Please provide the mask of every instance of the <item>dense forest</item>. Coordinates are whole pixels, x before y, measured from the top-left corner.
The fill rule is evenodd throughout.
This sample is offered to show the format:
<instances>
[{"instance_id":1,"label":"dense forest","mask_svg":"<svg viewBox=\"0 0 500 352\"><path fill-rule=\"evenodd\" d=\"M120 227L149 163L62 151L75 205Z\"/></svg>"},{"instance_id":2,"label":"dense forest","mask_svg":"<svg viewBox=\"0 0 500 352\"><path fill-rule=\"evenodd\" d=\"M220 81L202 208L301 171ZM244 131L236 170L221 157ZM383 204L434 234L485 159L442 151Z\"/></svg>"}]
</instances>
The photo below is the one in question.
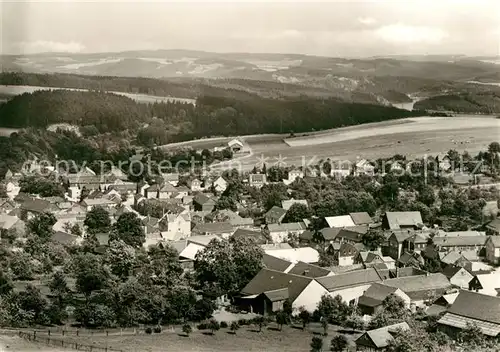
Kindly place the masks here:
<instances>
[{"instance_id":1,"label":"dense forest","mask_svg":"<svg viewBox=\"0 0 500 352\"><path fill-rule=\"evenodd\" d=\"M126 130L138 131L147 125L156 126L150 131L156 135L150 137L161 143L207 136L273 133L305 132L365 123L382 121L418 115L422 113L377 105L348 103L335 99L319 99L303 98L280 100L266 99L255 96L249 96L245 99L226 98L205 96L198 99L196 106L190 104L174 102L147 104L138 103L126 97L96 91L88 92L57 90L26 93L15 97L0 107L0 127L44 127L58 123L67 123L84 126L94 125L98 132L116 132ZM157 135L161 130L165 131L163 138ZM148 140L147 135L142 138Z\"/></svg>"},{"instance_id":2,"label":"dense forest","mask_svg":"<svg viewBox=\"0 0 500 352\"><path fill-rule=\"evenodd\" d=\"M488 114L500 112L500 94L495 92L486 92L482 93L466 93L443 95L433 97L419 101L415 105L415 109L452 111L462 113L477 113Z\"/></svg>"}]
</instances>

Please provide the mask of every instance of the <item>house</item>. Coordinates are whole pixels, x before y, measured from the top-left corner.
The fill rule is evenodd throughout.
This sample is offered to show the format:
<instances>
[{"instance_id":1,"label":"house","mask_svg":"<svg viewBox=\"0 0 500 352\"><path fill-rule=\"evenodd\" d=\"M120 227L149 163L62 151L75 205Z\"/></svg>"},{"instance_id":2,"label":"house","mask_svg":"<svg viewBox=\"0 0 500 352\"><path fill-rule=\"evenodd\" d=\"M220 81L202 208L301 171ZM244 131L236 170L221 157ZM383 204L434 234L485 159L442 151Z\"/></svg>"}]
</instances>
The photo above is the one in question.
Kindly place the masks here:
<instances>
[{"instance_id":1,"label":"house","mask_svg":"<svg viewBox=\"0 0 500 352\"><path fill-rule=\"evenodd\" d=\"M358 263L362 264L366 267L372 266L375 264L380 263L384 263L385 261L383 256L381 252L379 251L365 251L361 250L363 251L359 251L359 255L354 259L354 263L358 264ZM392 257L391 259L390 257L391 261L393 261Z\"/></svg>"},{"instance_id":2,"label":"house","mask_svg":"<svg viewBox=\"0 0 500 352\"><path fill-rule=\"evenodd\" d=\"M225 191L228 185L228 182L221 176L220 176L213 182L212 186L215 190L217 192L221 193Z\"/></svg>"},{"instance_id":3,"label":"house","mask_svg":"<svg viewBox=\"0 0 500 352\"><path fill-rule=\"evenodd\" d=\"M64 246L71 246L79 244L84 239L80 237L63 231L57 231L52 234L51 240L52 242L60 244Z\"/></svg>"},{"instance_id":4,"label":"house","mask_svg":"<svg viewBox=\"0 0 500 352\"><path fill-rule=\"evenodd\" d=\"M236 139L233 139L227 143L228 147L230 148L233 153L237 153L242 151L244 147L244 145L240 140Z\"/></svg>"},{"instance_id":5,"label":"house","mask_svg":"<svg viewBox=\"0 0 500 352\"><path fill-rule=\"evenodd\" d=\"M409 248L404 248L404 242L413 236L413 233L408 231L402 230L404 231L392 231L389 237L388 236L387 249L388 255L397 261L403 254L405 249L409 251Z\"/></svg>"},{"instance_id":6,"label":"house","mask_svg":"<svg viewBox=\"0 0 500 352\"><path fill-rule=\"evenodd\" d=\"M489 236L486 241L485 244L486 260L490 263L496 265L500 264L500 236Z\"/></svg>"},{"instance_id":7,"label":"house","mask_svg":"<svg viewBox=\"0 0 500 352\"><path fill-rule=\"evenodd\" d=\"M415 229L423 227L423 222L420 211L409 211L407 212L386 212L382 219L382 227L385 229L394 230L411 229Z\"/></svg>"},{"instance_id":8,"label":"house","mask_svg":"<svg viewBox=\"0 0 500 352\"><path fill-rule=\"evenodd\" d=\"M398 288L389 286L377 282L372 284L363 294L359 299L358 306L362 313L369 315L373 315L383 310L383 302L390 294L395 295L401 298L405 303L405 305L409 310L411 301L410 297Z\"/></svg>"},{"instance_id":9,"label":"house","mask_svg":"<svg viewBox=\"0 0 500 352\"><path fill-rule=\"evenodd\" d=\"M331 243L335 241L336 237L340 232L341 228L325 228L321 230L320 230L318 234L318 240L320 240L323 242L327 243Z\"/></svg>"},{"instance_id":10,"label":"house","mask_svg":"<svg viewBox=\"0 0 500 352\"><path fill-rule=\"evenodd\" d=\"M424 266L424 260L421 254L416 252L404 252L401 256L397 261L396 263L397 267L402 268L420 268L423 264Z\"/></svg>"},{"instance_id":11,"label":"house","mask_svg":"<svg viewBox=\"0 0 500 352\"><path fill-rule=\"evenodd\" d=\"M353 222L353 221L350 215L345 215L341 216L325 217L325 220L328 225L328 227L332 228L336 228L353 227L357 225Z\"/></svg>"},{"instance_id":12,"label":"house","mask_svg":"<svg viewBox=\"0 0 500 352\"><path fill-rule=\"evenodd\" d=\"M367 331L355 340L356 346L356 351L382 351L386 349L386 348L393 339L394 336L400 331L409 331L410 329L406 322L405 322L395 324L372 330Z\"/></svg>"},{"instance_id":13,"label":"house","mask_svg":"<svg viewBox=\"0 0 500 352\"><path fill-rule=\"evenodd\" d=\"M198 235L215 235L220 236L224 238L229 238L234 232L233 226L228 222L217 222L215 223L202 223L197 225L193 228L192 233Z\"/></svg>"},{"instance_id":14,"label":"house","mask_svg":"<svg viewBox=\"0 0 500 352\"><path fill-rule=\"evenodd\" d=\"M486 228L486 234L489 235L496 236L500 235L500 217L491 221L485 226Z\"/></svg>"},{"instance_id":15,"label":"house","mask_svg":"<svg viewBox=\"0 0 500 352\"><path fill-rule=\"evenodd\" d=\"M16 231L17 234L21 236L25 234L25 222L16 216L13 216L5 214L0 214L0 237L2 237L6 231Z\"/></svg>"},{"instance_id":16,"label":"house","mask_svg":"<svg viewBox=\"0 0 500 352\"><path fill-rule=\"evenodd\" d=\"M356 246L352 244L348 243L342 243L339 249L336 254L339 266L350 266L354 264L355 264L355 259L359 257L360 252Z\"/></svg>"},{"instance_id":17,"label":"house","mask_svg":"<svg viewBox=\"0 0 500 352\"><path fill-rule=\"evenodd\" d=\"M250 228L254 226L254 222L252 218L243 218L236 213L230 210L224 209L226 210L218 210L209 214L204 217L207 222L229 222L235 228Z\"/></svg>"},{"instance_id":18,"label":"house","mask_svg":"<svg viewBox=\"0 0 500 352\"><path fill-rule=\"evenodd\" d=\"M316 306L325 290L320 284L313 279L309 277L281 272L264 268L241 290L241 297L236 300L237 304L252 312L267 315L282 309L284 303L288 300L292 305L292 309L296 311L302 306L309 311L314 311Z\"/></svg>"},{"instance_id":19,"label":"house","mask_svg":"<svg viewBox=\"0 0 500 352\"><path fill-rule=\"evenodd\" d=\"M298 261L297 263L293 264L284 271L286 273L314 278L316 278L334 275L334 273L328 269L317 266L312 264Z\"/></svg>"},{"instance_id":20,"label":"house","mask_svg":"<svg viewBox=\"0 0 500 352\"><path fill-rule=\"evenodd\" d=\"M267 179L266 174L250 174L249 177L249 185L253 187L260 188L267 183Z\"/></svg>"},{"instance_id":21,"label":"house","mask_svg":"<svg viewBox=\"0 0 500 352\"><path fill-rule=\"evenodd\" d=\"M451 284L446 276L440 273L435 273L433 274L429 274L418 276L412 276L402 277L386 280L383 283L388 286L398 288L403 292L410 297L412 305L419 306L424 306L426 302L433 302L437 296L444 294L447 290L451 288Z\"/></svg>"},{"instance_id":22,"label":"house","mask_svg":"<svg viewBox=\"0 0 500 352\"><path fill-rule=\"evenodd\" d=\"M340 295L343 301L348 303L351 305L357 305L358 300L373 283L382 281L382 279L376 270L370 267L369 269L357 270L340 274L314 279L325 288L330 296L334 297Z\"/></svg>"},{"instance_id":23,"label":"house","mask_svg":"<svg viewBox=\"0 0 500 352\"><path fill-rule=\"evenodd\" d=\"M202 181L196 178L195 179L188 181L187 184L188 188L193 192L198 192L203 190L203 185Z\"/></svg>"},{"instance_id":24,"label":"house","mask_svg":"<svg viewBox=\"0 0 500 352\"><path fill-rule=\"evenodd\" d=\"M473 292L462 290L444 316L438 320L438 329L454 337L456 337L461 330L467 328L467 323L477 325L485 336L498 337L500 334L500 298Z\"/></svg>"},{"instance_id":25,"label":"house","mask_svg":"<svg viewBox=\"0 0 500 352\"><path fill-rule=\"evenodd\" d=\"M264 248L264 252L269 255L289 261L293 263L301 262L310 263L317 263L319 260L319 252L315 249L310 247L290 248L286 248L274 247L274 243L267 249Z\"/></svg>"},{"instance_id":26,"label":"house","mask_svg":"<svg viewBox=\"0 0 500 352\"><path fill-rule=\"evenodd\" d=\"M288 200L283 200L282 203L282 207L283 209L288 211L293 204L301 204L305 206L306 207L308 207L308 204L307 200L301 200L292 199Z\"/></svg>"},{"instance_id":27,"label":"house","mask_svg":"<svg viewBox=\"0 0 500 352\"><path fill-rule=\"evenodd\" d=\"M363 175L373 176L375 168L372 163L364 159L362 159L355 164L355 172L356 176Z\"/></svg>"},{"instance_id":28,"label":"house","mask_svg":"<svg viewBox=\"0 0 500 352\"><path fill-rule=\"evenodd\" d=\"M445 156L438 156L437 155L436 160L438 163L438 167L440 171L449 171L452 167L452 163L450 159L447 155L443 155Z\"/></svg>"},{"instance_id":29,"label":"house","mask_svg":"<svg viewBox=\"0 0 500 352\"><path fill-rule=\"evenodd\" d=\"M335 242L346 243L357 244L362 242L363 235L367 233L368 229L367 227L361 226L353 226L355 227L340 228L335 238Z\"/></svg>"},{"instance_id":30,"label":"house","mask_svg":"<svg viewBox=\"0 0 500 352\"><path fill-rule=\"evenodd\" d=\"M111 200L103 198L94 198L96 199L85 198L80 204L88 211L97 206L102 207L108 209L116 207L118 205L116 201Z\"/></svg>"},{"instance_id":31,"label":"house","mask_svg":"<svg viewBox=\"0 0 500 352\"><path fill-rule=\"evenodd\" d=\"M450 237L446 236L437 236L433 238L434 245L435 244L439 251L444 251L448 252L453 251L459 252L460 251L474 250L479 251L484 248L487 237L485 236L454 236Z\"/></svg>"},{"instance_id":32,"label":"house","mask_svg":"<svg viewBox=\"0 0 500 352\"><path fill-rule=\"evenodd\" d=\"M500 272L496 271L487 273L475 275L469 283L469 290L484 294L493 296L497 296L500 292Z\"/></svg>"},{"instance_id":33,"label":"house","mask_svg":"<svg viewBox=\"0 0 500 352\"><path fill-rule=\"evenodd\" d=\"M13 201L7 198L6 199L4 198L5 199L0 199L0 213L7 213L11 211L16 207L16 203Z\"/></svg>"},{"instance_id":34,"label":"house","mask_svg":"<svg viewBox=\"0 0 500 352\"><path fill-rule=\"evenodd\" d=\"M283 259L264 253L262 259L265 268L282 272L287 273L290 269L294 267L295 264L287 260Z\"/></svg>"},{"instance_id":35,"label":"house","mask_svg":"<svg viewBox=\"0 0 500 352\"><path fill-rule=\"evenodd\" d=\"M175 238L180 239L191 236L191 219L189 213L182 213L178 214L172 213L174 214L167 214L161 219L159 224L162 236L165 237L171 237L175 234L179 234L178 236L174 236Z\"/></svg>"},{"instance_id":36,"label":"house","mask_svg":"<svg viewBox=\"0 0 500 352\"><path fill-rule=\"evenodd\" d=\"M449 265L444 268L443 273L449 280L451 284L457 287L464 289L468 289L470 281L475 277L471 273L464 268L457 266Z\"/></svg>"},{"instance_id":37,"label":"house","mask_svg":"<svg viewBox=\"0 0 500 352\"><path fill-rule=\"evenodd\" d=\"M215 207L215 202L213 199L202 193L199 193L194 196L193 201L194 209L197 211L201 211L212 212Z\"/></svg>"},{"instance_id":38,"label":"house","mask_svg":"<svg viewBox=\"0 0 500 352\"><path fill-rule=\"evenodd\" d=\"M351 164L350 162L346 163L338 161L339 162L332 162L331 164L332 168L331 169L331 173L330 173L332 177L338 180L341 180L348 176L352 174L352 169Z\"/></svg>"},{"instance_id":39,"label":"house","mask_svg":"<svg viewBox=\"0 0 500 352\"><path fill-rule=\"evenodd\" d=\"M370 216L367 212L357 212L353 213L350 213L349 215L354 223L354 224L358 226L361 225L369 225L374 223L373 219Z\"/></svg>"},{"instance_id":40,"label":"house","mask_svg":"<svg viewBox=\"0 0 500 352\"><path fill-rule=\"evenodd\" d=\"M55 212L58 210L57 206L52 204L46 200L38 199L31 199L22 203L20 206L21 213L25 213L28 220L34 216L46 212ZM25 218L21 220L26 220Z\"/></svg>"},{"instance_id":41,"label":"house","mask_svg":"<svg viewBox=\"0 0 500 352\"><path fill-rule=\"evenodd\" d=\"M267 241L266 237L263 235L262 231L258 230L253 230L241 228L239 228L233 233L232 238L237 239L248 239L258 244L265 244Z\"/></svg>"},{"instance_id":42,"label":"house","mask_svg":"<svg viewBox=\"0 0 500 352\"><path fill-rule=\"evenodd\" d=\"M179 181L179 177L180 177L179 173L162 173L161 176L162 177L164 182L167 183L168 183L176 187L178 186Z\"/></svg>"},{"instance_id":43,"label":"house","mask_svg":"<svg viewBox=\"0 0 500 352\"><path fill-rule=\"evenodd\" d=\"M450 294L445 294L435 300L431 306L427 308L425 312L427 316L442 316L443 313L447 311L447 310L454 302L456 298L459 294L459 290L456 291L458 292L448 293Z\"/></svg>"},{"instance_id":44,"label":"house","mask_svg":"<svg viewBox=\"0 0 500 352\"><path fill-rule=\"evenodd\" d=\"M264 216L266 224L278 224L282 221L286 214L286 210L282 208L275 206L273 206L269 211L264 214Z\"/></svg>"},{"instance_id":45,"label":"house","mask_svg":"<svg viewBox=\"0 0 500 352\"><path fill-rule=\"evenodd\" d=\"M303 171L297 169L293 169L288 172L288 178L285 180L282 181L287 185L288 185L294 182L296 179L305 177Z\"/></svg>"},{"instance_id":46,"label":"house","mask_svg":"<svg viewBox=\"0 0 500 352\"><path fill-rule=\"evenodd\" d=\"M439 253L441 262L446 265L448 265L460 267L464 268L467 270L471 271L472 269L472 262L466 256L461 253L463 252L450 251L452 252L441 252Z\"/></svg>"},{"instance_id":47,"label":"house","mask_svg":"<svg viewBox=\"0 0 500 352\"><path fill-rule=\"evenodd\" d=\"M274 224L272 223L267 225L267 229L271 238L273 242L277 243L286 241L290 235L299 235L306 230L306 225L302 222L297 222L295 223L288 223Z\"/></svg>"}]
</instances>

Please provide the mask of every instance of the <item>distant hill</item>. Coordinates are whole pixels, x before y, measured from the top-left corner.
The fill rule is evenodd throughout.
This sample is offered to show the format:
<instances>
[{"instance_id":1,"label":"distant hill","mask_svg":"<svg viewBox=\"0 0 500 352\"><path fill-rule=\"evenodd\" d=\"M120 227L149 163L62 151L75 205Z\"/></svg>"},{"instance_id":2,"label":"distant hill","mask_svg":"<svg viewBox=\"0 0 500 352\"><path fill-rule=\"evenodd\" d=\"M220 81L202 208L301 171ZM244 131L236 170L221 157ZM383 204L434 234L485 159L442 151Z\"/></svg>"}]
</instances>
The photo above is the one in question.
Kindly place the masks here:
<instances>
[{"instance_id":1,"label":"distant hill","mask_svg":"<svg viewBox=\"0 0 500 352\"><path fill-rule=\"evenodd\" d=\"M488 92L484 93L469 93L442 95L433 97L419 101L415 105L416 109L434 110L443 111L453 111L463 113L479 113L488 114L500 112L500 94L492 92Z\"/></svg>"}]
</instances>

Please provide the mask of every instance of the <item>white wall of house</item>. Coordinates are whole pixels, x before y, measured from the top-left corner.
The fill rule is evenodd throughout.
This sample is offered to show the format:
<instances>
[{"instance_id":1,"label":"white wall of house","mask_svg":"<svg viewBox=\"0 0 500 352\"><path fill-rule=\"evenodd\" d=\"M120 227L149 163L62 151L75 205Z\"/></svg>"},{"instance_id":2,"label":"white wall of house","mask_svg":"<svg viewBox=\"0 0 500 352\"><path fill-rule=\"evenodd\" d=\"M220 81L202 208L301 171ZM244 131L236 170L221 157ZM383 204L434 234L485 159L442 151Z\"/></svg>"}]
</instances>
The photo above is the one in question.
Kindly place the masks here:
<instances>
[{"instance_id":1,"label":"white wall of house","mask_svg":"<svg viewBox=\"0 0 500 352\"><path fill-rule=\"evenodd\" d=\"M292 304L292 308L294 309L294 313L298 313L299 308L302 307L312 313L317 307L317 304L320 302L321 298L324 294L328 294L328 291L321 285L317 281L313 280L310 283L295 300Z\"/></svg>"},{"instance_id":2,"label":"white wall of house","mask_svg":"<svg viewBox=\"0 0 500 352\"><path fill-rule=\"evenodd\" d=\"M463 268L461 270L456 273L452 278L451 276L450 282L451 284L459 287L464 289L468 289L469 285L468 285L471 280L473 279L473 275L471 274Z\"/></svg>"},{"instance_id":3,"label":"white wall of house","mask_svg":"<svg viewBox=\"0 0 500 352\"><path fill-rule=\"evenodd\" d=\"M162 199L167 199L171 197L172 193L170 192L161 192L160 190L159 195L159 197L157 198Z\"/></svg>"},{"instance_id":4,"label":"white wall of house","mask_svg":"<svg viewBox=\"0 0 500 352\"><path fill-rule=\"evenodd\" d=\"M411 299L409 296L399 289L397 289L394 293L395 295L399 297L405 302L405 306L408 308L410 308L411 303Z\"/></svg>"},{"instance_id":5,"label":"white wall of house","mask_svg":"<svg viewBox=\"0 0 500 352\"><path fill-rule=\"evenodd\" d=\"M176 221L170 222L168 224L168 231L171 232L177 232L181 233L186 236L190 236L191 234L191 223L190 221L186 221L182 216L177 216L175 220Z\"/></svg>"},{"instance_id":6,"label":"white wall of house","mask_svg":"<svg viewBox=\"0 0 500 352\"><path fill-rule=\"evenodd\" d=\"M486 260L491 263L496 264L499 262L500 256L500 248L496 248L491 240L487 240L485 248L486 256Z\"/></svg>"},{"instance_id":7,"label":"white wall of house","mask_svg":"<svg viewBox=\"0 0 500 352\"><path fill-rule=\"evenodd\" d=\"M364 285L352 287L351 287L330 292L330 296L334 297L338 295L340 295L342 298L346 303L351 303L349 302L354 301L354 304L357 305L359 299L364 293L371 285L372 284L368 284Z\"/></svg>"},{"instance_id":8,"label":"white wall of house","mask_svg":"<svg viewBox=\"0 0 500 352\"><path fill-rule=\"evenodd\" d=\"M274 243L281 243L285 241L288 237L288 232L286 231L277 231L275 232L270 232L270 235Z\"/></svg>"},{"instance_id":9,"label":"white wall of house","mask_svg":"<svg viewBox=\"0 0 500 352\"><path fill-rule=\"evenodd\" d=\"M354 265L354 256L339 256L339 266L349 266Z\"/></svg>"}]
</instances>

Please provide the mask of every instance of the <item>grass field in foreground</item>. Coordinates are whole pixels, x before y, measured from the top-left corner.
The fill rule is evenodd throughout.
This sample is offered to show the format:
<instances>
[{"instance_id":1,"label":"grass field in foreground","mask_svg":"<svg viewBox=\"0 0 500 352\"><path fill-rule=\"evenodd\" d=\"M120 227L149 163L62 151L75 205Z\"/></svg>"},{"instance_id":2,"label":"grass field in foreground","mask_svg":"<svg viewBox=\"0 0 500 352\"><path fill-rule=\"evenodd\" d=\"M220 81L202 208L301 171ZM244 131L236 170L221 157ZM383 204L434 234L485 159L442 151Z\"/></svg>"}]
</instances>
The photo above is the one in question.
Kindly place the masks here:
<instances>
[{"instance_id":1,"label":"grass field in foreground","mask_svg":"<svg viewBox=\"0 0 500 352\"><path fill-rule=\"evenodd\" d=\"M229 352L248 351L257 351L276 352L280 351L295 352L310 351L310 343L313 336L319 336L322 331L321 327L312 325L306 331L288 326L283 326L283 331L279 331L273 324L259 332L255 326L242 326L234 336L228 329L221 329L211 336L209 331L195 331L188 337L183 335L179 328L175 331L165 330L159 334L153 334L149 335L142 333L138 335L110 336L65 336L64 340L103 347L109 347L127 352L186 352L191 351L216 352L225 351ZM331 327L328 336L324 337L324 350L329 350L330 340L338 333ZM358 333L346 336L352 341L361 334Z\"/></svg>"}]
</instances>

